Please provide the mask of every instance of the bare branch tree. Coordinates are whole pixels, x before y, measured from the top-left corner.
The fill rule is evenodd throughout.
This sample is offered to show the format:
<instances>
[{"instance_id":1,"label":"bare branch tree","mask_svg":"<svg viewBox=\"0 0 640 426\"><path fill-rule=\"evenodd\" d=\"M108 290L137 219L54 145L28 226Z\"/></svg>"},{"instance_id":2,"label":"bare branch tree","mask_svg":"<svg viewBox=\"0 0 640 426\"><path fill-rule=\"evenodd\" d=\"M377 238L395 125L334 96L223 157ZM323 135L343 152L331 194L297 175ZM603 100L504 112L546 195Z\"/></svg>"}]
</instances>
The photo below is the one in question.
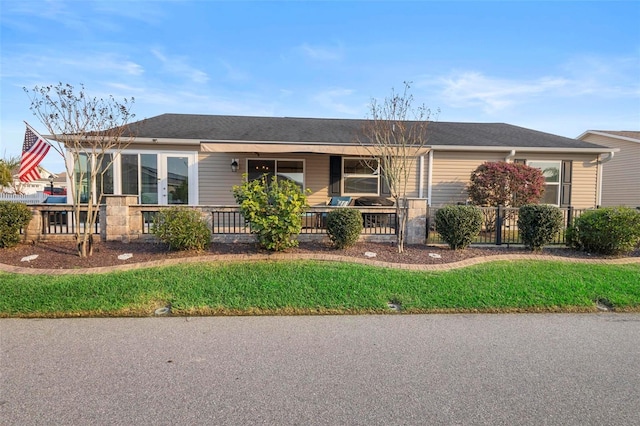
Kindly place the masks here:
<instances>
[{"instance_id":1,"label":"bare branch tree","mask_svg":"<svg viewBox=\"0 0 640 426\"><path fill-rule=\"evenodd\" d=\"M398 223L397 236L397 247L399 253L403 253L404 249L408 205L407 196L408 183L416 176L415 164L418 157L428 152L426 145L428 137L427 128L432 111L423 105L413 108L413 96L409 93L410 83L405 81L404 90L401 94L394 91L380 104L375 98L370 102L368 119L363 130L364 137L360 143L376 161L380 169L379 171L387 184L395 204Z\"/></svg>"},{"instance_id":2,"label":"bare branch tree","mask_svg":"<svg viewBox=\"0 0 640 426\"><path fill-rule=\"evenodd\" d=\"M135 116L129 111L134 100L125 98L122 102L116 101L112 95L105 99L87 96L83 84L77 93L70 84L57 83L57 85L37 86L32 90L24 88L31 101L30 109L47 130L54 149L65 158L65 166L70 182L75 214L75 237L78 243L78 253L81 258L91 256L93 252L93 229L97 220L98 210L97 206L101 204L104 191L105 175L111 168L115 158L134 139L128 123ZM81 227L81 211L86 213L86 223Z\"/></svg>"}]
</instances>

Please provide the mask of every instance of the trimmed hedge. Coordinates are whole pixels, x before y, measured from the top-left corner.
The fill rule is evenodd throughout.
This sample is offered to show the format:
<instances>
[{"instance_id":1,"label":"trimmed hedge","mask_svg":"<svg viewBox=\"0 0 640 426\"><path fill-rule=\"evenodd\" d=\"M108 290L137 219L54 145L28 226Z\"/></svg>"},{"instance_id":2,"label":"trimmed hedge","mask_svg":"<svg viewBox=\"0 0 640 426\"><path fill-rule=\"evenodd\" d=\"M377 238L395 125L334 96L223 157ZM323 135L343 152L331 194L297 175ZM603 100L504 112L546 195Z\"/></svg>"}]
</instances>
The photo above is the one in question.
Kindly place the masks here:
<instances>
[{"instance_id":1,"label":"trimmed hedge","mask_svg":"<svg viewBox=\"0 0 640 426\"><path fill-rule=\"evenodd\" d=\"M573 224L567 230L567 244L576 249L594 253L615 255L629 253L640 245L640 211L631 208L621 207L609 207L586 211L574 220Z\"/></svg>"},{"instance_id":2,"label":"trimmed hedge","mask_svg":"<svg viewBox=\"0 0 640 426\"><path fill-rule=\"evenodd\" d=\"M330 211L327 216L327 233L334 247L341 249L349 247L355 244L358 240L363 228L363 217L359 210L351 208L343 208Z\"/></svg>"},{"instance_id":3,"label":"trimmed hedge","mask_svg":"<svg viewBox=\"0 0 640 426\"><path fill-rule=\"evenodd\" d=\"M209 246L211 239L211 232L198 211L182 207L172 207L172 208L160 210L154 220L151 230L162 242L168 244L170 250L193 250L200 251L205 250Z\"/></svg>"},{"instance_id":4,"label":"trimmed hedge","mask_svg":"<svg viewBox=\"0 0 640 426\"><path fill-rule=\"evenodd\" d=\"M454 250L466 248L479 234L481 230L483 219L481 209L475 206L468 206L456 205L454 206L447 206L440 208L437 212L435 217L436 229L446 243Z\"/></svg>"},{"instance_id":5,"label":"trimmed hedge","mask_svg":"<svg viewBox=\"0 0 640 426\"><path fill-rule=\"evenodd\" d=\"M28 225L32 217L32 212L24 203L4 202L0 202L0 248L7 248L15 246L20 242L20 229Z\"/></svg>"},{"instance_id":6,"label":"trimmed hedge","mask_svg":"<svg viewBox=\"0 0 640 426\"><path fill-rule=\"evenodd\" d=\"M518 227L523 243L529 249L535 251L541 250L543 246L549 244L562 228L564 218L562 212L558 207L547 205L528 204L519 208L518 219Z\"/></svg>"}]
</instances>

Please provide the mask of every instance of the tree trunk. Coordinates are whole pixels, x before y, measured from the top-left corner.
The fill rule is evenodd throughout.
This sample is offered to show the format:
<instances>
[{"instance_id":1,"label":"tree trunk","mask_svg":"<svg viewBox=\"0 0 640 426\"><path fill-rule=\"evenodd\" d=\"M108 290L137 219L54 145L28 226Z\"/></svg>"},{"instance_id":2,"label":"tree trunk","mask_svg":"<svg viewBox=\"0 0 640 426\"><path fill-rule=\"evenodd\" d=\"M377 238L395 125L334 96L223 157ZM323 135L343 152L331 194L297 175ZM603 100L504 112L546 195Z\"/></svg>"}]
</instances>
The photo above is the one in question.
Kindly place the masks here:
<instances>
[{"instance_id":1,"label":"tree trunk","mask_svg":"<svg viewBox=\"0 0 640 426\"><path fill-rule=\"evenodd\" d=\"M398 253L404 253L405 236L407 219L406 202L403 198L397 198L396 201L397 228L396 233L397 233L396 240L397 245Z\"/></svg>"}]
</instances>

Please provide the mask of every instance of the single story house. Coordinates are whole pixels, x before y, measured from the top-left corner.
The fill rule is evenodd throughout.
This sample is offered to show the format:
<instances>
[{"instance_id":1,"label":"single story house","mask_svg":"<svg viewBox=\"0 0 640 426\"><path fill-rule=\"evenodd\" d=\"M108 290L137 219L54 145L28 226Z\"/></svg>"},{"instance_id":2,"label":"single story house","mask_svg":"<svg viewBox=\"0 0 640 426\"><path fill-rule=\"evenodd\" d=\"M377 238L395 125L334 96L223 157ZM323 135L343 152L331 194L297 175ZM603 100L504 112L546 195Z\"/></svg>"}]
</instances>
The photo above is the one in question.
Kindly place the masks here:
<instances>
[{"instance_id":1,"label":"single story house","mask_svg":"<svg viewBox=\"0 0 640 426\"><path fill-rule=\"evenodd\" d=\"M612 148L618 148L619 152L609 161L603 167L601 194L602 193L601 206L615 206L622 205L634 207L640 207L640 131L623 131L589 130L580 135L577 139L588 142Z\"/></svg>"},{"instance_id":2,"label":"single story house","mask_svg":"<svg viewBox=\"0 0 640 426\"><path fill-rule=\"evenodd\" d=\"M333 196L370 197L387 197L383 180L375 167L363 167L363 157L371 157L362 144L362 129L368 120L176 114L163 114L132 124L133 142L115 160L104 187L105 193L137 195L141 204L172 204L228 206L236 205L230 188L241 183L244 172L251 178L265 173L278 175L295 181L311 191L308 197L310 205L325 205ZM430 122L428 126L428 140L422 154L417 159L409 186L409 197L425 200L430 207L467 201L466 186L472 171L484 161L521 161L543 170L547 179L545 202L556 205L589 208L599 204L602 164L618 149L501 123Z\"/></svg>"}]
</instances>

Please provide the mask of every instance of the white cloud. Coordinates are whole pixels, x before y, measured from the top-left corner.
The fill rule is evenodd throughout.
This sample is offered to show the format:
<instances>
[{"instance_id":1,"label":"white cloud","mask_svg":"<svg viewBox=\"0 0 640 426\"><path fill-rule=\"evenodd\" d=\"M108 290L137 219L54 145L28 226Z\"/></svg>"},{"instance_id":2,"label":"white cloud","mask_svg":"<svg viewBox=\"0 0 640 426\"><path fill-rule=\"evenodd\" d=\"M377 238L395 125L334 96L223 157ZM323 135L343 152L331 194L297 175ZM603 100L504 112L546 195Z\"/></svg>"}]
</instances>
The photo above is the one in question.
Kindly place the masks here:
<instances>
[{"instance_id":1,"label":"white cloud","mask_svg":"<svg viewBox=\"0 0 640 426\"><path fill-rule=\"evenodd\" d=\"M544 77L533 80L517 80L501 79L488 77L478 72L468 72L455 73L453 76L441 77L437 80L440 86L440 95L445 102L454 107L462 107L479 106L486 112L490 113L505 109L517 103L525 102L528 97L552 93L567 86L570 82L564 78L550 77Z\"/></svg>"},{"instance_id":2,"label":"white cloud","mask_svg":"<svg viewBox=\"0 0 640 426\"><path fill-rule=\"evenodd\" d=\"M336 61L342 59L344 54L344 50L341 44L337 44L336 46L312 46L306 43L305 43L300 46L296 49L304 56L313 60L320 61Z\"/></svg>"},{"instance_id":3,"label":"white cloud","mask_svg":"<svg viewBox=\"0 0 640 426\"><path fill-rule=\"evenodd\" d=\"M169 57L157 49L152 49L151 52L163 65L164 69L168 72L175 75L186 78L195 83L206 83L209 79L208 74L188 64L188 58L177 56Z\"/></svg>"},{"instance_id":4,"label":"white cloud","mask_svg":"<svg viewBox=\"0 0 640 426\"><path fill-rule=\"evenodd\" d=\"M313 102L326 109L336 113L351 115L358 115L362 113L362 109L348 104L345 102L345 98L347 98L354 94L354 90L348 89L331 89L326 91L315 94L312 98Z\"/></svg>"},{"instance_id":5,"label":"white cloud","mask_svg":"<svg viewBox=\"0 0 640 426\"><path fill-rule=\"evenodd\" d=\"M427 87L448 106L455 108L480 108L484 113L491 114L499 112L503 114L508 109L517 105L535 103L544 98L548 104L563 100L575 100L580 97L594 101L603 99L616 100L626 100L640 96L640 60L636 57L610 57L582 56L572 58L562 65L551 75L528 78L500 78L475 70L456 71L448 75L423 78L419 82L419 87Z\"/></svg>"},{"instance_id":6,"label":"white cloud","mask_svg":"<svg viewBox=\"0 0 640 426\"><path fill-rule=\"evenodd\" d=\"M79 70L85 74L91 72L98 74L123 74L137 77L145 72L143 66L116 53L102 52L73 52L66 55L59 54L53 55L46 53L37 53L13 56L4 56L2 77L18 77L22 79L26 76L33 78L45 76L49 79L65 80L72 69L77 75Z\"/></svg>"}]
</instances>

